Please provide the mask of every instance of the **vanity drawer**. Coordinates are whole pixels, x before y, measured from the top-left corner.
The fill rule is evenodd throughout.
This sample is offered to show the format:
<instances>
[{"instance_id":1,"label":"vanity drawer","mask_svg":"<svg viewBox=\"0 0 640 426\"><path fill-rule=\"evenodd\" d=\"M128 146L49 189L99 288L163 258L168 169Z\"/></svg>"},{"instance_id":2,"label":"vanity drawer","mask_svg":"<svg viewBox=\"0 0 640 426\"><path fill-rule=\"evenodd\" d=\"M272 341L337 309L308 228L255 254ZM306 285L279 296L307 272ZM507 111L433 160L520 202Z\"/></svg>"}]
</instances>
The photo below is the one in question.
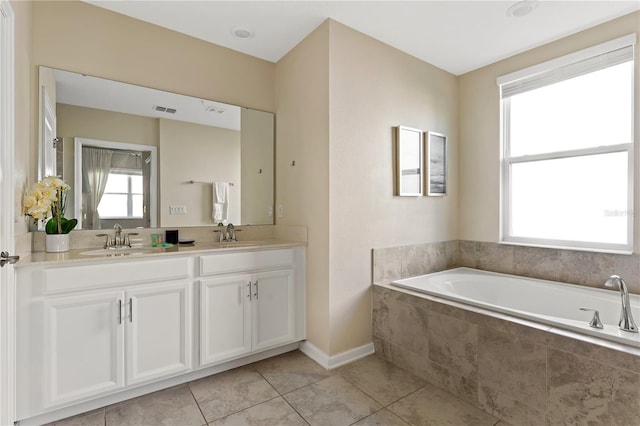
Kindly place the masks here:
<instances>
[{"instance_id":1,"label":"vanity drawer","mask_svg":"<svg viewBox=\"0 0 640 426\"><path fill-rule=\"evenodd\" d=\"M266 250L250 252L230 253L223 253L212 255L200 256L200 276L228 273L269 269L283 267L289 267L294 264L294 255L292 249L282 249L278 250Z\"/></svg>"},{"instance_id":2,"label":"vanity drawer","mask_svg":"<svg viewBox=\"0 0 640 426\"><path fill-rule=\"evenodd\" d=\"M193 277L193 258L185 257L174 258L166 257L161 260L151 260L120 262L111 262L99 264L44 269L45 293L49 294L112 286L156 282L173 281Z\"/></svg>"}]
</instances>

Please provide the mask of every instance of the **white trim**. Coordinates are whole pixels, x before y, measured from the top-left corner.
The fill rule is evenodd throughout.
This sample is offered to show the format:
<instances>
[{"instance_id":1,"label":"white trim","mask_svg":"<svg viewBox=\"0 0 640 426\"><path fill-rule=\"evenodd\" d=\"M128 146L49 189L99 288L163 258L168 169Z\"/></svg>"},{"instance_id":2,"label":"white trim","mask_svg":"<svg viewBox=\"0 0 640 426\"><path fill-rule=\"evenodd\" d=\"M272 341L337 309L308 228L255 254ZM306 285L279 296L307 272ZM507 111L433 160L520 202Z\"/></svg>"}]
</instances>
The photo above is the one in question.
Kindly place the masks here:
<instances>
[{"instance_id":1,"label":"white trim","mask_svg":"<svg viewBox=\"0 0 640 426\"><path fill-rule=\"evenodd\" d=\"M14 184L13 173L15 134L15 84L14 77L15 67L14 44L14 13L9 2L5 0L0 0L0 160L0 203L2 210L0 225L0 249L13 254L15 248L14 235ZM16 338L15 323L16 309L15 278L13 266L6 265L0 271L0 425L13 424L16 415L15 386L15 358Z\"/></svg>"},{"instance_id":2,"label":"white trim","mask_svg":"<svg viewBox=\"0 0 640 426\"><path fill-rule=\"evenodd\" d=\"M586 59L617 49L636 44L637 36L635 32L582 50L563 56L498 77L496 82L500 86L506 84L525 78Z\"/></svg>"},{"instance_id":3,"label":"white trim","mask_svg":"<svg viewBox=\"0 0 640 426\"><path fill-rule=\"evenodd\" d=\"M302 341L299 346L300 351L322 366L327 369L333 369L343 365L347 364L375 353L373 342L343 352L336 355L330 356L308 341Z\"/></svg>"},{"instance_id":4,"label":"white trim","mask_svg":"<svg viewBox=\"0 0 640 426\"><path fill-rule=\"evenodd\" d=\"M82 148L84 145L123 150L151 151L150 174L150 209L150 227L154 229L157 225L157 206L158 202L157 198L158 190L158 174L157 169L158 165L157 146L136 144L81 138L74 138L75 143L74 152L74 214L78 220L77 229L82 229L82 221L78 214L82 209Z\"/></svg>"}]
</instances>

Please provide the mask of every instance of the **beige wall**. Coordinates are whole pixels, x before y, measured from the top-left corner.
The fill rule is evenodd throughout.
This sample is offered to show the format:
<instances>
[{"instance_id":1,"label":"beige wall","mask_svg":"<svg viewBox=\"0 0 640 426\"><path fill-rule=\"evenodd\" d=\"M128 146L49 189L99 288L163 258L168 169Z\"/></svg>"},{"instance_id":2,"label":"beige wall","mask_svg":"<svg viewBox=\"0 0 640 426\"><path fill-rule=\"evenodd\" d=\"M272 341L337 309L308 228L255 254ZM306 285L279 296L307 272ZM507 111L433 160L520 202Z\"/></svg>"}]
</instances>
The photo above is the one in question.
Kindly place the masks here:
<instances>
[{"instance_id":1,"label":"beige wall","mask_svg":"<svg viewBox=\"0 0 640 426\"><path fill-rule=\"evenodd\" d=\"M37 175L37 161L31 161L35 158L37 151L36 141L37 129L33 117L38 104L34 104L33 99L37 100L37 80L31 72L32 66L32 55L31 16L32 6L30 2L10 1L15 16L14 31L15 49L15 70L14 74L15 82L15 143L14 180L15 184L14 203L15 226L14 233L18 238L28 232L29 221L22 213L22 196Z\"/></svg>"},{"instance_id":2,"label":"beige wall","mask_svg":"<svg viewBox=\"0 0 640 426\"><path fill-rule=\"evenodd\" d=\"M329 126L329 25L326 21L276 64L275 97L276 111L276 205L283 204L285 217L275 219L277 224L306 226L308 230L307 265L307 339L324 352L329 353L330 344L329 329L330 308L329 302ZM295 160L295 166L290 165Z\"/></svg>"},{"instance_id":3,"label":"beige wall","mask_svg":"<svg viewBox=\"0 0 640 426\"><path fill-rule=\"evenodd\" d=\"M276 65L277 163L277 204L283 204L285 215L277 223L306 225L309 229L308 276L309 341L327 353L333 355L371 342L371 247L456 239L457 228L457 82L454 76L333 21L327 21ZM400 124L444 133L449 136L450 147L449 196L436 198L425 197L409 198L393 197L393 127Z\"/></svg>"},{"instance_id":4,"label":"beige wall","mask_svg":"<svg viewBox=\"0 0 640 426\"><path fill-rule=\"evenodd\" d=\"M159 184L160 188L159 213L161 226L166 227L215 225L212 215L213 185L200 183L190 184L185 183L191 180L206 182L221 181L235 183L230 189L229 210L229 223L239 224L241 216L240 205L241 182L240 169L240 131L226 129L172 120L160 119L159 169L160 173ZM183 215L171 215L168 208L173 205L182 205L187 207L187 213Z\"/></svg>"},{"instance_id":5,"label":"beige wall","mask_svg":"<svg viewBox=\"0 0 640 426\"><path fill-rule=\"evenodd\" d=\"M330 103L329 107L330 151L329 161L330 175L330 302L331 328L330 351L332 355L369 343L371 339L371 316L370 293L372 248L450 240L457 237L457 209L458 189L457 80L455 76L336 22L330 21ZM399 197L393 195L394 172L392 127L401 125L443 133L448 136L449 152L448 195L444 197Z\"/></svg>"},{"instance_id":6,"label":"beige wall","mask_svg":"<svg viewBox=\"0 0 640 426\"><path fill-rule=\"evenodd\" d=\"M530 66L640 30L640 12L636 12L568 37L463 75L459 77L460 129L460 210L459 239L495 242L499 239L499 177L500 143L499 92L496 82L496 77ZM636 104L635 139L636 147L640 136L640 120L637 115L640 110L640 55L636 54L635 77ZM635 208L638 212L640 199L640 167L639 163L640 151L636 150ZM640 241L640 215L635 214L635 242Z\"/></svg>"},{"instance_id":7,"label":"beige wall","mask_svg":"<svg viewBox=\"0 0 640 426\"><path fill-rule=\"evenodd\" d=\"M78 1L33 1L33 61L35 65L43 65L203 98L269 111L273 111L273 82L274 64L185 35Z\"/></svg>"}]
</instances>

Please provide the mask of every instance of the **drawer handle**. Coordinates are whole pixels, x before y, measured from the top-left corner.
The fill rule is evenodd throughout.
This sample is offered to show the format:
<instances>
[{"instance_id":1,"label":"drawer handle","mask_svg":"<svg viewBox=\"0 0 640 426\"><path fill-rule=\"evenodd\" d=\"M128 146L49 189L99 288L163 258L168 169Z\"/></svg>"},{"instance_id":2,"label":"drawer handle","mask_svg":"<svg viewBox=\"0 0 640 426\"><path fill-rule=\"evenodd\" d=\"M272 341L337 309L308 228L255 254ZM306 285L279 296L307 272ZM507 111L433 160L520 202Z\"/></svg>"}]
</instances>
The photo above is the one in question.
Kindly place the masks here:
<instances>
[{"instance_id":1,"label":"drawer handle","mask_svg":"<svg viewBox=\"0 0 640 426\"><path fill-rule=\"evenodd\" d=\"M251 302L252 298L252 291L251 287L252 283L250 280L248 284L247 283L248 291L248 292L247 296Z\"/></svg>"},{"instance_id":2,"label":"drawer handle","mask_svg":"<svg viewBox=\"0 0 640 426\"><path fill-rule=\"evenodd\" d=\"M118 302L119 306L118 307L118 323L121 324L122 324L123 311L122 310L122 299L119 299Z\"/></svg>"},{"instance_id":3,"label":"drawer handle","mask_svg":"<svg viewBox=\"0 0 640 426\"><path fill-rule=\"evenodd\" d=\"M133 300L131 297L129 300L129 315L130 323L134 322L133 321Z\"/></svg>"},{"instance_id":4,"label":"drawer handle","mask_svg":"<svg viewBox=\"0 0 640 426\"><path fill-rule=\"evenodd\" d=\"M259 293L258 286L258 280L256 280L254 284L255 286L255 291L254 295L257 300L258 298Z\"/></svg>"}]
</instances>

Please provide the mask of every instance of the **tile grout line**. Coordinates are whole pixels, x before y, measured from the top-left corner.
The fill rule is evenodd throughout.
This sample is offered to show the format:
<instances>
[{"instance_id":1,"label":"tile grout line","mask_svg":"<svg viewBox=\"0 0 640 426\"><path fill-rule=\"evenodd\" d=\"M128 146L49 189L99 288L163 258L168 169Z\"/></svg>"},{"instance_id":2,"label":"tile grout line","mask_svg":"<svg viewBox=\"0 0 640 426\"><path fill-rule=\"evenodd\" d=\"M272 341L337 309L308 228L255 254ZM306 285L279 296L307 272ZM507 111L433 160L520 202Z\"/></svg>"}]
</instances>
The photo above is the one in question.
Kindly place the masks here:
<instances>
[{"instance_id":1,"label":"tile grout line","mask_svg":"<svg viewBox=\"0 0 640 426\"><path fill-rule=\"evenodd\" d=\"M209 422L203 412L197 399L194 394L192 389L190 385L192 383L188 381L187 386L191 395L195 402L197 407L201 414L204 420L206 425L209 425Z\"/></svg>"},{"instance_id":2,"label":"tile grout line","mask_svg":"<svg viewBox=\"0 0 640 426\"><path fill-rule=\"evenodd\" d=\"M256 370L261 377L275 390L278 395L288 406L292 408L297 415L308 425L310 425L310 424L302 414L295 408L275 386L270 382L268 380L257 368ZM312 384L307 384L309 385L302 386L287 393L290 393L296 390L301 389L307 386L309 386ZM318 382L313 382L316 383Z\"/></svg>"}]
</instances>

